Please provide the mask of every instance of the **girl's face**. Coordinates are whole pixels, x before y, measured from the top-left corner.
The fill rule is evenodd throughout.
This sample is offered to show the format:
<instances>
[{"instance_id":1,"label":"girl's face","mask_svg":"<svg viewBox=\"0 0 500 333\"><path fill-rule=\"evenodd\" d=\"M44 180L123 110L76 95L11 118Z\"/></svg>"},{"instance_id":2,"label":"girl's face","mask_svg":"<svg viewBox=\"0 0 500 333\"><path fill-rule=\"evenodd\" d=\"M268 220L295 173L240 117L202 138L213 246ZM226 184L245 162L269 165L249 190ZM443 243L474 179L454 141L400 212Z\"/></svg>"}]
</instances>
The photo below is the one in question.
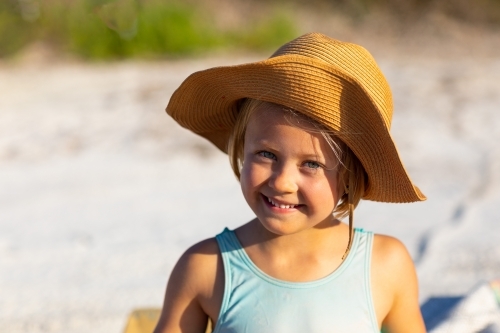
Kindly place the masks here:
<instances>
[{"instance_id":1,"label":"girl's face","mask_svg":"<svg viewBox=\"0 0 500 333\"><path fill-rule=\"evenodd\" d=\"M330 147L320 133L311 133L291 125L285 118L280 106L266 103L253 112L246 129L243 165L240 179L242 191L247 202L265 228L272 233L280 235L293 234L323 224L327 225L333 220L332 213L339 199L337 181L337 172L338 160Z\"/></svg>"}]
</instances>

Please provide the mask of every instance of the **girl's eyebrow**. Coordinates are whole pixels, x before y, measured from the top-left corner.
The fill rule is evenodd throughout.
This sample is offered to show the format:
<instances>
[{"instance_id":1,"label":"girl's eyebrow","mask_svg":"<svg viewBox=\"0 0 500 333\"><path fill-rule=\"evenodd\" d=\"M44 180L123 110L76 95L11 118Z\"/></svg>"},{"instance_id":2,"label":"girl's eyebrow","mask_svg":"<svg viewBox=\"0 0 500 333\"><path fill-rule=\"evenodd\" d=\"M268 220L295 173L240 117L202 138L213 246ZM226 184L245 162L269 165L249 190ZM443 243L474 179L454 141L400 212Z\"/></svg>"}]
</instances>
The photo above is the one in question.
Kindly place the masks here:
<instances>
[{"instance_id":1,"label":"girl's eyebrow","mask_svg":"<svg viewBox=\"0 0 500 333\"><path fill-rule=\"evenodd\" d=\"M303 154L300 156L307 159L324 160L323 156L318 154Z\"/></svg>"},{"instance_id":2,"label":"girl's eyebrow","mask_svg":"<svg viewBox=\"0 0 500 333\"><path fill-rule=\"evenodd\" d=\"M312 154L306 153L304 154L298 154L298 157L302 160L309 160L317 162L324 164L327 162L325 156L317 154Z\"/></svg>"},{"instance_id":3,"label":"girl's eyebrow","mask_svg":"<svg viewBox=\"0 0 500 333\"><path fill-rule=\"evenodd\" d=\"M253 144L261 146L269 147L272 148L273 146L273 145L269 140L263 139L258 139L253 141Z\"/></svg>"}]
</instances>

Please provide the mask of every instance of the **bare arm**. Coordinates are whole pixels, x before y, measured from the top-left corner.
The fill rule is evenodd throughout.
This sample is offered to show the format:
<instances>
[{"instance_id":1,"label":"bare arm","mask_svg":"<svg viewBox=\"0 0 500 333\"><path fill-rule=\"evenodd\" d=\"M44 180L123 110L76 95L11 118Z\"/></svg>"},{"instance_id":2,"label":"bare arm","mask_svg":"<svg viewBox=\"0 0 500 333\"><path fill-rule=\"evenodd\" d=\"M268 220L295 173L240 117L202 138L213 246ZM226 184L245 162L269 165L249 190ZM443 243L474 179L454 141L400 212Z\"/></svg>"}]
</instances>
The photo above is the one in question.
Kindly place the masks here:
<instances>
[{"instance_id":1,"label":"bare arm","mask_svg":"<svg viewBox=\"0 0 500 333\"><path fill-rule=\"evenodd\" d=\"M379 299L374 299L376 307L377 314L382 322L383 332L392 333L425 333L426 331L419 306L418 295L418 283L415 268L412 260L405 246L397 239L390 237L377 235L374 244L374 248L372 272L372 283L376 289L373 294Z\"/></svg>"},{"instance_id":2,"label":"bare arm","mask_svg":"<svg viewBox=\"0 0 500 333\"><path fill-rule=\"evenodd\" d=\"M160 318L154 333L204 333L207 325L208 318L216 319L222 297L221 282L223 290L223 280L218 271L223 270L218 251L218 247L214 239L209 239L193 246L182 255L172 272L167 285L163 308Z\"/></svg>"}]
</instances>

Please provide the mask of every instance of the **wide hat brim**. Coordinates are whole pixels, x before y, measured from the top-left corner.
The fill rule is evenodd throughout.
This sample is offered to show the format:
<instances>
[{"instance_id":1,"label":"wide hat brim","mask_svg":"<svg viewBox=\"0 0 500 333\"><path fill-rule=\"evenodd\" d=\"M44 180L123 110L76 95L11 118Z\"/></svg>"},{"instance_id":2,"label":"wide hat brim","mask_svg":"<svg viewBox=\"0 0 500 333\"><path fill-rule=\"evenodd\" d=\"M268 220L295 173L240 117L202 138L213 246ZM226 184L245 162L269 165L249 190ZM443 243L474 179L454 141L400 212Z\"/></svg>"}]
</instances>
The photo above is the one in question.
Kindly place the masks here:
<instances>
[{"instance_id":1,"label":"wide hat brim","mask_svg":"<svg viewBox=\"0 0 500 333\"><path fill-rule=\"evenodd\" d=\"M426 199L422 193L411 181L402 163L389 131L392 114L392 101L385 78L380 73L361 72L361 75L353 75L353 71L314 57L309 54L296 54L284 52L266 60L234 66L217 67L195 73L189 76L173 94L166 110L180 125L209 140L221 150L227 153L227 144L238 114L238 103L246 97L284 105L308 116L332 130L354 153L363 165L368 176L368 186L362 198L368 200L399 203L421 201ZM370 90L374 82L384 87L382 91Z\"/></svg>"}]
</instances>

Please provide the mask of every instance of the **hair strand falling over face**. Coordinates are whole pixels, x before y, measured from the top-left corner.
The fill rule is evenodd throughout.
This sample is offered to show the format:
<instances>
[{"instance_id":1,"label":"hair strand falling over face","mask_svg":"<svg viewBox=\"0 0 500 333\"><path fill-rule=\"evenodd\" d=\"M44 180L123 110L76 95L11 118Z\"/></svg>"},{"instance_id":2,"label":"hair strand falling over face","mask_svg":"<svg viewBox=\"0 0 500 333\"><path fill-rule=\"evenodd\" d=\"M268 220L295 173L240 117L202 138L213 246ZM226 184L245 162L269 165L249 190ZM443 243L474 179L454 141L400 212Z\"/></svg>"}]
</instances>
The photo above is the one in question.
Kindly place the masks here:
<instances>
[{"instance_id":1,"label":"hair strand falling over face","mask_svg":"<svg viewBox=\"0 0 500 333\"><path fill-rule=\"evenodd\" d=\"M353 217L354 212L353 195L351 192L353 192L354 188L353 180L354 178L353 171L349 169L349 180L348 197L349 219L349 237L347 249L342 257L343 261L347 256L350 251L352 245L354 229L353 224L354 224Z\"/></svg>"}]
</instances>

